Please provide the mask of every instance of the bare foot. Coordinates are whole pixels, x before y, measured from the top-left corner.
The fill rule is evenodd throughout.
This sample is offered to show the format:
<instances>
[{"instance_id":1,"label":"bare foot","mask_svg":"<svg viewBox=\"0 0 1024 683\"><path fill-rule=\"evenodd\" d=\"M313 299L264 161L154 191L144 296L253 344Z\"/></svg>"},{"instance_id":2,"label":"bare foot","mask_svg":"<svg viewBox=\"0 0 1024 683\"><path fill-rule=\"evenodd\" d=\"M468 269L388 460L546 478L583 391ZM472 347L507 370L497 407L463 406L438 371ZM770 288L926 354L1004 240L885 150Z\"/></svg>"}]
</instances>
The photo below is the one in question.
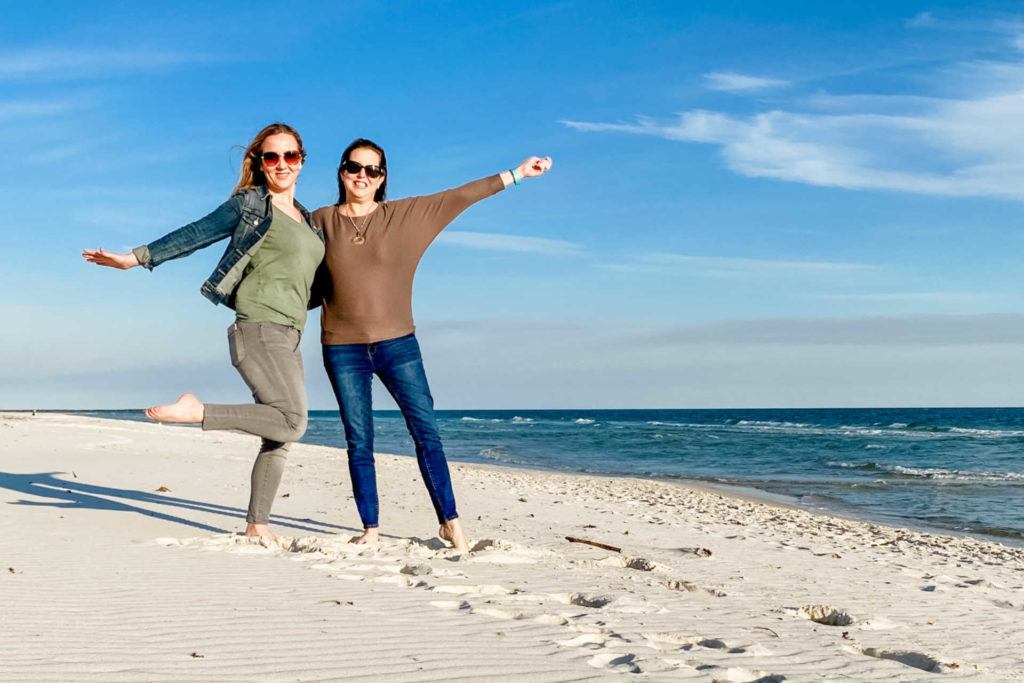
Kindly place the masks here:
<instances>
[{"instance_id":1,"label":"bare foot","mask_svg":"<svg viewBox=\"0 0 1024 683\"><path fill-rule=\"evenodd\" d=\"M452 544L453 549L461 553L469 552L468 544L463 533L459 519L455 518L441 525L437 534L443 539Z\"/></svg>"},{"instance_id":2,"label":"bare foot","mask_svg":"<svg viewBox=\"0 0 1024 683\"><path fill-rule=\"evenodd\" d=\"M264 524L260 524L248 523L245 530L244 535L248 537L258 538L261 546L268 547L276 543L278 539L270 530L268 525Z\"/></svg>"},{"instance_id":3,"label":"bare foot","mask_svg":"<svg viewBox=\"0 0 1024 683\"><path fill-rule=\"evenodd\" d=\"M364 529L364 532L359 536L351 538L349 542L355 544L376 544L379 540L379 529L376 527Z\"/></svg>"},{"instance_id":4,"label":"bare foot","mask_svg":"<svg viewBox=\"0 0 1024 683\"><path fill-rule=\"evenodd\" d=\"M159 422L194 423L202 423L204 416L204 405L193 393L183 393L175 403L147 408L145 412L147 417Z\"/></svg>"}]
</instances>

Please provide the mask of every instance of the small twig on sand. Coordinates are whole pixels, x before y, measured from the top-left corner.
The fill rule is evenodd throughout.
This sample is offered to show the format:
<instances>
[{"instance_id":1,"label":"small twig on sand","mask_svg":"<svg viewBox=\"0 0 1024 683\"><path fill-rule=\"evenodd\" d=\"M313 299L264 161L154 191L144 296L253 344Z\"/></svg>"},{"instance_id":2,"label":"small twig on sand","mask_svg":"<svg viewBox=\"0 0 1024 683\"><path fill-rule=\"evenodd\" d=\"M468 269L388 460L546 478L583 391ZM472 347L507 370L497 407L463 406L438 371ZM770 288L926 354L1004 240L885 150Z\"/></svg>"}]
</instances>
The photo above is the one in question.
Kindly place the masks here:
<instances>
[{"instance_id":1,"label":"small twig on sand","mask_svg":"<svg viewBox=\"0 0 1024 683\"><path fill-rule=\"evenodd\" d=\"M567 541L575 543L580 543L589 545L610 551L620 553L622 552L620 548L594 541L569 536L565 537Z\"/></svg>"},{"instance_id":2,"label":"small twig on sand","mask_svg":"<svg viewBox=\"0 0 1024 683\"><path fill-rule=\"evenodd\" d=\"M754 629L766 631L772 634L776 638L780 638L779 634L771 628L760 626L755 626Z\"/></svg>"}]
</instances>

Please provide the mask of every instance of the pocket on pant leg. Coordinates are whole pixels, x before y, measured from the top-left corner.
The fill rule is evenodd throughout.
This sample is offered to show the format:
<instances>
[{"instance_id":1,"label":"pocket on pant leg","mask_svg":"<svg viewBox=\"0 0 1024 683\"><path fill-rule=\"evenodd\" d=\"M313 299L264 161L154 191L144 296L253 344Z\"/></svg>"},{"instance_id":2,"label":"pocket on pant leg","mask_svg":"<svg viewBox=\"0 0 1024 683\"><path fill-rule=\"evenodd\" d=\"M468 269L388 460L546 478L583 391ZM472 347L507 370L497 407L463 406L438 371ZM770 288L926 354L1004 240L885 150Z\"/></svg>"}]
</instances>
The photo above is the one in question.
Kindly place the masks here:
<instances>
[{"instance_id":1,"label":"pocket on pant leg","mask_svg":"<svg viewBox=\"0 0 1024 683\"><path fill-rule=\"evenodd\" d=\"M232 365L237 368L245 357L245 349L242 331L237 324L232 324L228 329L229 352Z\"/></svg>"}]
</instances>

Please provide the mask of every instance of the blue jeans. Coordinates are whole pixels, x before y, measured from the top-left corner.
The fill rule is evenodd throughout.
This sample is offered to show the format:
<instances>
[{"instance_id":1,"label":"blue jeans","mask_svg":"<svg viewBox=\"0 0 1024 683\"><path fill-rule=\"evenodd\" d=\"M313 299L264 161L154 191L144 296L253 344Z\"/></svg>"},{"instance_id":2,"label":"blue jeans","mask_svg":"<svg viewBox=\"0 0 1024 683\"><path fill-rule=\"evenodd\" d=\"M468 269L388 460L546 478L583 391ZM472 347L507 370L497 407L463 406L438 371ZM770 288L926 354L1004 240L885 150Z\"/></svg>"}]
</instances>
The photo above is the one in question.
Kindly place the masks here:
<instances>
[{"instance_id":1,"label":"blue jeans","mask_svg":"<svg viewBox=\"0 0 1024 683\"><path fill-rule=\"evenodd\" d=\"M344 425L348 450L348 464L356 505L365 529L379 526L379 509L373 452L374 436L371 383L374 375L379 377L398 405L414 442L418 465L439 522L443 523L458 517L450 475L433 411L433 404L418 343L413 333L403 337L367 344L323 345L324 364L339 405L340 416Z\"/></svg>"}]
</instances>

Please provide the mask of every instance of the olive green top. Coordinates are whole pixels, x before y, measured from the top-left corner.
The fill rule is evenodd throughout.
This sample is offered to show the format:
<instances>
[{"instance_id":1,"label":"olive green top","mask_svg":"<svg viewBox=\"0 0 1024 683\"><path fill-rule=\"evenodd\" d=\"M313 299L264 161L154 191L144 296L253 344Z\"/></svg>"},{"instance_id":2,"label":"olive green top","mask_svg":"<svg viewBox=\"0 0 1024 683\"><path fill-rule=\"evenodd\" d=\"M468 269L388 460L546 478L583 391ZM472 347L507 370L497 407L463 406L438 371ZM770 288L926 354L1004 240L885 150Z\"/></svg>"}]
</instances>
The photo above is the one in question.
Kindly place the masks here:
<instances>
[{"instance_id":1,"label":"olive green top","mask_svg":"<svg viewBox=\"0 0 1024 683\"><path fill-rule=\"evenodd\" d=\"M235 308L238 321L255 322L270 322L294 327L301 332L306 321L311 288L316 271L324 256L324 245L314 230L304 222L298 222L274 206L271 225L260 246L253 255L235 295Z\"/></svg>"}]
</instances>

